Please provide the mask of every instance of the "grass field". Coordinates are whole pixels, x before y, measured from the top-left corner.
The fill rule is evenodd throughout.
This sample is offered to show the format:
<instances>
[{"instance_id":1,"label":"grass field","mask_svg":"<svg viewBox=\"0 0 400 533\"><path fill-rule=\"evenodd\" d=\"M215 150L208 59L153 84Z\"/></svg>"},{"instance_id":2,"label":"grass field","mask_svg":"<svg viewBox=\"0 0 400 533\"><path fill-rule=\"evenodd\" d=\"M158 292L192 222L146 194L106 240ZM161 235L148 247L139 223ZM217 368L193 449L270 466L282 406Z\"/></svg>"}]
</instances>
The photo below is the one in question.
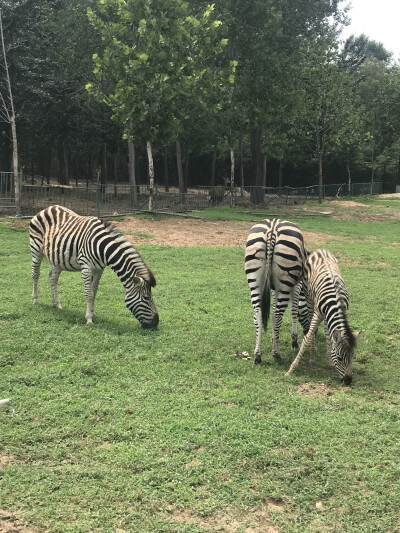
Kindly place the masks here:
<instances>
[{"instance_id":1,"label":"grass field","mask_svg":"<svg viewBox=\"0 0 400 533\"><path fill-rule=\"evenodd\" d=\"M291 378L283 376L295 355L291 348L289 312L285 317L281 333L281 367L271 359L271 334L264 335L264 353L262 366L231 356L236 350L254 352L255 339L250 294L244 273L242 248L175 248L151 243L137 247L158 279L153 295L161 317L157 331L142 330L123 304L123 286L109 268L101 280L97 301L95 326L86 328L83 284L79 274L62 273L60 280L61 311L53 310L47 277L49 266L43 263L39 287L40 306L31 305L31 268L27 224L0 221L0 398L12 397L13 411L0 407L0 531L42 532L191 533L222 531L239 533L310 532L400 532L400 414L399 410L400 318L399 258L400 254L400 222L385 217L373 222L333 219L325 215L308 217L299 215L294 220L303 230L328 235L326 247L337 256L350 294L349 320L354 330L366 330L356 351L352 387L345 389L325 363L323 329L318 334L317 366L309 370L307 353ZM201 212L202 218L253 221L261 218L239 209L215 209Z\"/></svg>"}]
</instances>

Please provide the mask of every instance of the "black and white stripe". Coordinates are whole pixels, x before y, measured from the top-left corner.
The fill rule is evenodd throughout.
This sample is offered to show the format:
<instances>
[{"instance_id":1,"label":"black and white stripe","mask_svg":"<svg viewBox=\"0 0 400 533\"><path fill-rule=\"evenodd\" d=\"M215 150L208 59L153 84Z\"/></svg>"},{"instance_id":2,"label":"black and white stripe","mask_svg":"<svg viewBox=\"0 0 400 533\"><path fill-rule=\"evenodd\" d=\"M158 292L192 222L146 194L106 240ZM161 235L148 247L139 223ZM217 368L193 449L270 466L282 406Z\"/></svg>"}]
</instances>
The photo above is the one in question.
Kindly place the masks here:
<instances>
[{"instance_id":1,"label":"black and white stripe","mask_svg":"<svg viewBox=\"0 0 400 533\"><path fill-rule=\"evenodd\" d=\"M311 318L310 326L308 332L303 339L299 352L286 375L291 374L296 368L305 349L310 346L310 364L315 362L315 334L320 323L324 320L327 349L327 357L330 365L334 367L345 384L349 385L352 381L352 363L356 342L361 336L363 332L355 334L351 331L347 318L347 312L349 300L348 293L341 276L337 260L332 254L325 250L317 250L309 255L304 265L304 292Z\"/></svg>"},{"instance_id":2,"label":"black and white stripe","mask_svg":"<svg viewBox=\"0 0 400 533\"><path fill-rule=\"evenodd\" d=\"M86 315L87 324L91 324L94 313L94 303L100 279L105 267L110 266L117 275L124 286L126 291L125 304L143 327L152 328L157 326L159 318L150 289L156 285L155 277L131 243L119 232L110 225L95 217L79 216L71 210L55 205L42 210L30 222L30 245L32 257L32 269L33 285L32 300L34 304L38 303L37 287L42 259L46 257L53 267L49 275L53 305L61 310L57 288L59 275L63 270L72 271L82 271L87 306Z\"/></svg>"},{"instance_id":3,"label":"black and white stripe","mask_svg":"<svg viewBox=\"0 0 400 533\"><path fill-rule=\"evenodd\" d=\"M251 299L254 310L254 321L256 332L255 365L261 363L262 347L262 327L266 328L270 310L270 291L273 291L274 305L272 318L273 338L273 356L280 361L279 335L283 314L291 298L292 334L292 348L298 348L297 335L298 302L301 286L303 263L307 254L302 233L296 225L288 221L277 219L266 219L253 226L247 240L245 256L245 268L247 279L251 292Z\"/></svg>"}]
</instances>

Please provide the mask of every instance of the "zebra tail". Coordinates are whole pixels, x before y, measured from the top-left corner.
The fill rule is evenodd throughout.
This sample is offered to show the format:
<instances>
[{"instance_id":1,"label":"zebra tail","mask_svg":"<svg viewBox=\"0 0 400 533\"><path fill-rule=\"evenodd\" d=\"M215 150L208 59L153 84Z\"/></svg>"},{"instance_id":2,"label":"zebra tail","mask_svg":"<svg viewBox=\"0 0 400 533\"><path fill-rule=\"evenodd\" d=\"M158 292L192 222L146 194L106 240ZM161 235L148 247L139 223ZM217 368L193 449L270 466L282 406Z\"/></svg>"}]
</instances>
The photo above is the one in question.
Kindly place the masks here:
<instances>
[{"instance_id":1,"label":"zebra tail","mask_svg":"<svg viewBox=\"0 0 400 533\"><path fill-rule=\"evenodd\" d=\"M261 303L263 329L266 330L270 314L271 294L271 279L272 263L274 244L270 241L267 240L267 246L265 264L265 272L264 287L262 292Z\"/></svg>"},{"instance_id":2,"label":"zebra tail","mask_svg":"<svg viewBox=\"0 0 400 533\"><path fill-rule=\"evenodd\" d=\"M266 283L262 294L261 305L262 317L263 329L266 330L270 314L270 292L269 285L270 284Z\"/></svg>"}]
</instances>

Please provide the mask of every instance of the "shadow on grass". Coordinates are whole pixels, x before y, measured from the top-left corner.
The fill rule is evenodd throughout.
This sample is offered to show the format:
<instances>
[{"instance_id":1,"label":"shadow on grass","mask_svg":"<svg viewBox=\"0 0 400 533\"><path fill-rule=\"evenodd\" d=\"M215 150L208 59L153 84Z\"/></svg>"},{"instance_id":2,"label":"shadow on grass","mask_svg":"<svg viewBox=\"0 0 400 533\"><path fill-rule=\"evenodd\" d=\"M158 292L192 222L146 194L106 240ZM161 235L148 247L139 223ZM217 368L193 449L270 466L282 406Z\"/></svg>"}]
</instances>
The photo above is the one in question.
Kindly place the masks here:
<instances>
[{"instance_id":1,"label":"shadow on grass","mask_svg":"<svg viewBox=\"0 0 400 533\"><path fill-rule=\"evenodd\" d=\"M59 310L48 304L41 303L33 308L43 310L44 314L43 319L48 322L50 318L56 322L63 322L68 325L81 326L88 329L100 329L113 334L123 335L132 333L142 335L145 337L157 335L160 333L159 329L154 330L142 328L137 320L132 316L127 315L127 319L130 320L130 324L122 323L118 321L101 314L94 317L92 325L87 326L84 311L76 311L64 308Z\"/></svg>"}]
</instances>

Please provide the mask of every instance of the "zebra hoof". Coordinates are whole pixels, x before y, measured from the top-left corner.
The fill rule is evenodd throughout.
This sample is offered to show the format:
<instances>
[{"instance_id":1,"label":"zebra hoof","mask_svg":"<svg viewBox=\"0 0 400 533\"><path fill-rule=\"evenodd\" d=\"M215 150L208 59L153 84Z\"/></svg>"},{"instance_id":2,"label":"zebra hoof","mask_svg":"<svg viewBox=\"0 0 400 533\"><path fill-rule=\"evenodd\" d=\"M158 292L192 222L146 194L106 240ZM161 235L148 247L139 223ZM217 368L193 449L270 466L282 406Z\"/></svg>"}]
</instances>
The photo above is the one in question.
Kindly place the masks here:
<instances>
[{"instance_id":1,"label":"zebra hoof","mask_svg":"<svg viewBox=\"0 0 400 533\"><path fill-rule=\"evenodd\" d=\"M276 362L280 364L282 363L282 361L281 357L279 353L273 353L273 356Z\"/></svg>"},{"instance_id":2,"label":"zebra hoof","mask_svg":"<svg viewBox=\"0 0 400 533\"><path fill-rule=\"evenodd\" d=\"M293 340L292 343L292 349L296 349L296 351L299 347L297 339L295 340Z\"/></svg>"},{"instance_id":3,"label":"zebra hoof","mask_svg":"<svg viewBox=\"0 0 400 533\"><path fill-rule=\"evenodd\" d=\"M261 365L261 354L256 354L255 357L254 361L254 365Z\"/></svg>"}]
</instances>

